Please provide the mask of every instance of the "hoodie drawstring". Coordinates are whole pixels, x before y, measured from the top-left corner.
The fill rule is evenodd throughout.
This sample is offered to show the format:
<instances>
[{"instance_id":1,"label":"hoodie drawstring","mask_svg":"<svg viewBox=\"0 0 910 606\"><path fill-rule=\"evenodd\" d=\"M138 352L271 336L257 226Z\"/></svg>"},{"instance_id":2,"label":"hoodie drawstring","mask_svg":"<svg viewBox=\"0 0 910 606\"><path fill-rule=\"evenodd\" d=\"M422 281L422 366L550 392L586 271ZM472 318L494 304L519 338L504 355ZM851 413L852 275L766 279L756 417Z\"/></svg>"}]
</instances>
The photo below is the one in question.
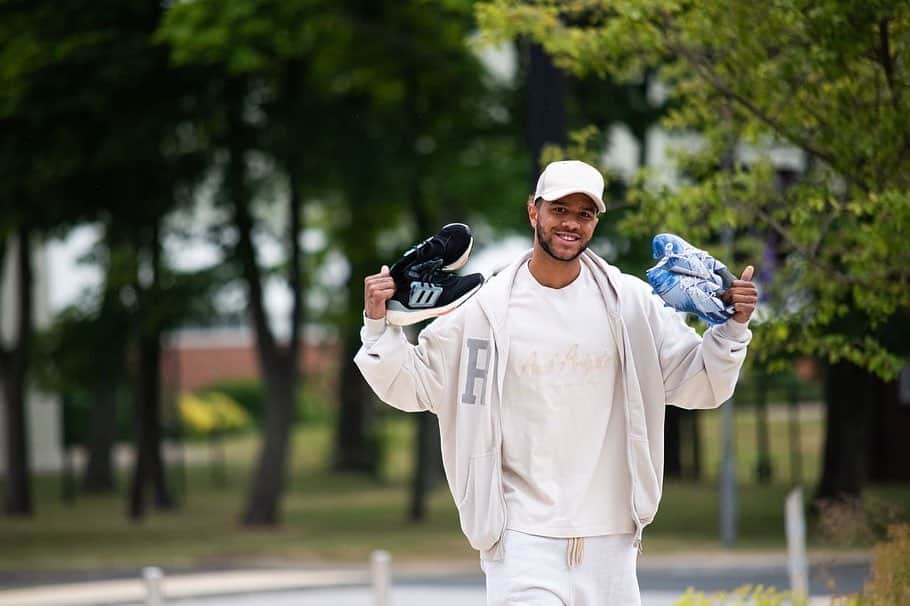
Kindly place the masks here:
<instances>
[{"instance_id":1,"label":"hoodie drawstring","mask_svg":"<svg viewBox=\"0 0 910 606\"><path fill-rule=\"evenodd\" d=\"M583 559L584 551L584 537L574 537L569 539L567 553L567 559L568 567L571 568L580 565Z\"/></svg>"}]
</instances>

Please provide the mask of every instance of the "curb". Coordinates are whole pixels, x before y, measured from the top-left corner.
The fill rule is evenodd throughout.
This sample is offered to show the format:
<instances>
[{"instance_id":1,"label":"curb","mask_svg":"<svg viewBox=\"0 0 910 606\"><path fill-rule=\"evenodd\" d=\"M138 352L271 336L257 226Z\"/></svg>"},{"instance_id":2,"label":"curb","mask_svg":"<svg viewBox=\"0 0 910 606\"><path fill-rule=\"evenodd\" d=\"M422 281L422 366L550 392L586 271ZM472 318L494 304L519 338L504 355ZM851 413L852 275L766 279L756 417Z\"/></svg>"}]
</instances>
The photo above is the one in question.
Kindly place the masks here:
<instances>
[{"instance_id":1,"label":"curb","mask_svg":"<svg viewBox=\"0 0 910 606\"><path fill-rule=\"evenodd\" d=\"M365 585L371 581L368 571L331 571L263 570L259 571L233 571L181 574L165 576L162 581L163 594L169 599L182 599L203 596L311 588ZM144 603L146 596L146 588L142 578L131 580L122 580L61 584L57 585L0 591L0 606L102 606L129 603Z\"/></svg>"}]
</instances>

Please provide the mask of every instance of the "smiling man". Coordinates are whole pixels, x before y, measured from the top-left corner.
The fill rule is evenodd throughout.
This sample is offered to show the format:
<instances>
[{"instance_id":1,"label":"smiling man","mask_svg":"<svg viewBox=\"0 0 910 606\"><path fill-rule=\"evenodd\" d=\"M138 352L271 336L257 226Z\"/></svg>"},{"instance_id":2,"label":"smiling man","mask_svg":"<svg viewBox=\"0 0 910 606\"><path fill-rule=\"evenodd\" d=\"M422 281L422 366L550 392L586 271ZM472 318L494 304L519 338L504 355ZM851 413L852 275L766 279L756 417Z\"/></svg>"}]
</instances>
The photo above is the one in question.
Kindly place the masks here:
<instances>
[{"instance_id":1,"label":"smiling man","mask_svg":"<svg viewBox=\"0 0 910 606\"><path fill-rule=\"evenodd\" d=\"M636 566L643 530L655 517L662 488L664 407L669 404L690 408L715 408L731 396L751 337L747 325L758 299L750 265L725 295L736 310L729 322L707 329L703 339L655 296L646 282L623 273L587 249L605 207L603 178L596 168L578 161L561 161L546 166L526 207L534 236L534 248L488 282L461 307L434 322L421 333L417 346L409 344L400 328L386 325L384 307L396 288L387 268L365 279L365 323L356 363L378 396L391 405L406 411L430 410L438 416L446 475L469 544L481 552L489 605L640 605Z\"/></svg>"}]
</instances>

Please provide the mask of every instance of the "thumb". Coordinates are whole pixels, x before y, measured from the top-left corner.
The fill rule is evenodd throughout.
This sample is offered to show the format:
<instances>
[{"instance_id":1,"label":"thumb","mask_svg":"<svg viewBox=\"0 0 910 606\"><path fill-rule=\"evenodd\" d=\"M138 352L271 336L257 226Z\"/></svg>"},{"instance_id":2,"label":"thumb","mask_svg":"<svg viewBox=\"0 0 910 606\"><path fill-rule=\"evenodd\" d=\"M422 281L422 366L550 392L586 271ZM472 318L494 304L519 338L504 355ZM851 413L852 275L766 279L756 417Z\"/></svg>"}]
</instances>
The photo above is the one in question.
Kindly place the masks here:
<instances>
[{"instance_id":1,"label":"thumb","mask_svg":"<svg viewBox=\"0 0 910 606\"><path fill-rule=\"evenodd\" d=\"M389 268L387 265L383 264L381 268L380 274L384 275L388 275L390 272Z\"/></svg>"},{"instance_id":2,"label":"thumb","mask_svg":"<svg viewBox=\"0 0 910 606\"><path fill-rule=\"evenodd\" d=\"M754 267L750 265L744 269L740 279L744 281L749 281L752 279L754 271Z\"/></svg>"}]
</instances>

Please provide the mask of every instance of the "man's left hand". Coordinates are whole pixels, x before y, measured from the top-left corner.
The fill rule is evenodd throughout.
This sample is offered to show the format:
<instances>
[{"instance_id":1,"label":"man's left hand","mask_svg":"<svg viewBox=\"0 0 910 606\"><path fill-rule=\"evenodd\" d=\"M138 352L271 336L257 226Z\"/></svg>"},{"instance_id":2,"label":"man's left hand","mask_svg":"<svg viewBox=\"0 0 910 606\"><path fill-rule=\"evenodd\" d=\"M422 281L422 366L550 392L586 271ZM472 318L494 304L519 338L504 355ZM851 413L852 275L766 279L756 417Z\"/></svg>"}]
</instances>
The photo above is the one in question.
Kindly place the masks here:
<instances>
[{"instance_id":1,"label":"man's left hand","mask_svg":"<svg viewBox=\"0 0 910 606\"><path fill-rule=\"evenodd\" d=\"M735 310L732 319L736 321L744 324L748 322L754 311L758 300L758 291L756 286L751 280L755 269L750 265L745 268L739 280L735 280L722 297L723 302L728 305L732 304Z\"/></svg>"}]
</instances>

